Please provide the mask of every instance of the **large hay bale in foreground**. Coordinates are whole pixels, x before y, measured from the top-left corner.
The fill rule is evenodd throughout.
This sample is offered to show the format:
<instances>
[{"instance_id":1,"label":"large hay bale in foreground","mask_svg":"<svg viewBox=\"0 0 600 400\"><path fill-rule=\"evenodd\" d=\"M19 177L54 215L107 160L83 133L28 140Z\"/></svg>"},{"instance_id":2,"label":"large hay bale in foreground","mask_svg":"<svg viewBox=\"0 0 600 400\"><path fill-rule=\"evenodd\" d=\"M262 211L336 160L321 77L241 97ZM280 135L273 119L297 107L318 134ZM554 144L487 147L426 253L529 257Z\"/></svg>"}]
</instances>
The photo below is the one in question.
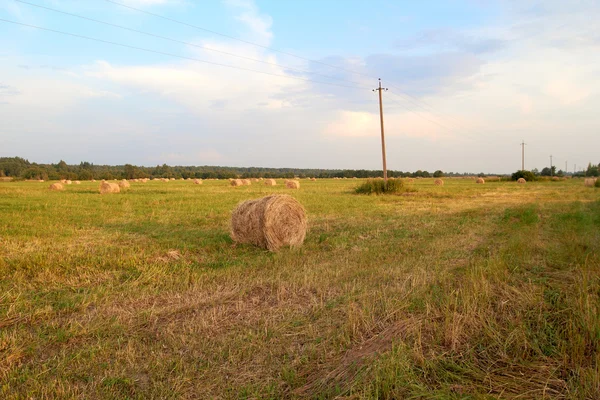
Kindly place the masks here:
<instances>
[{"instance_id":1,"label":"large hay bale in foreground","mask_svg":"<svg viewBox=\"0 0 600 400\"><path fill-rule=\"evenodd\" d=\"M49 190L54 191L60 191L64 190L64 186L60 183L54 183L49 186Z\"/></svg>"},{"instance_id":2,"label":"large hay bale in foreground","mask_svg":"<svg viewBox=\"0 0 600 400\"><path fill-rule=\"evenodd\" d=\"M199 185L203 184L203 181L200 179L194 179L193 182L194 184L198 184Z\"/></svg>"},{"instance_id":3,"label":"large hay bale in foreground","mask_svg":"<svg viewBox=\"0 0 600 400\"><path fill-rule=\"evenodd\" d=\"M118 184L119 187L122 188L129 188L131 186L129 182L127 180L123 179Z\"/></svg>"},{"instance_id":4,"label":"large hay bale in foreground","mask_svg":"<svg viewBox=\"0 0 600 400\"><path fill-rule=\"evenodd\" d=\"M444 181L443 180L438 178L439 179L435 179L434 184L437 186L442 186L444 185Z\"/></svg>"},{"instance_id":5,"label":"large hay bale in foreground","mask_svg":"<svg viewBox=\"0 0 600 400\"><path fill-rule=\"evenodd\" d=\"M232 179L230 182L231 186L237 187L238 186L242 186L243 184L242 180L240 179Z\"/></svg>"},{"instance_id":6,"label":"large hay bale in foreground","mask_svg":"<svg viewBox=\"0 0 600 400\"><path fill-rule=\"evenodd\" d=\"M120 187L118 184L114 183L106 182L102 182L99 189L101 194L116 193L120 193Z\"/></svg>"},{"instance_id":7,"label":"large hay bale in foreground","mask_svg":"<svg viewBox=\"0 0 600 400\"><path fill-rule=\"evenodd\" d=\"M525 184L526 182L527 181L523 178L519 178L517 181L517 183L521 184Z\"/></svg>"},{"instance_id":8,"label":"large hay bale in foreground","mask_svg":"<svg viewBox=\"0 0 600 400\"><path fill-rule=\"evenodd\" d=\"M584 185L587 187L593 187L596 181L596 179L594 178L586 178L584 182Z\"/></svg>"},{"instance_id":9,"label":"large hay bale in foreground","mask_svg":"<svg viewBox=\"0 0 600 400\"><path fill-rule=\"evenodd\" d=\"M273 251L285 246L300 246L306 237L307 221L304 208L299 202L289 195L272 195L259 199L249 200L239 204L232 214L231 225L231 236L234 241L241 243L249 243Z\"/></svg>"},{"instance_id":10,"label":"large hay bale in foreground","mask_svg":"<svg viewBox=\"0 0 600 400\"><path fill-rule=\"evenodd\" d=\"M485 184L485 180L484 179L480 177L480 179L479 177L476 181L476 184Z\"/></svg>"},{"instance_id":11,"label":"large hay bale in foreground","mask_svg":"<svg viewBox=\"0 0 600 400\"><path fill-rule=\"evenodd\" d=\"M295 180L288 180L290 181L286 181L286 187L290 189L299 189L300 187L300 182Z\"/></svg>"},{"instance_id":12,"label":"large hay bale in foreground","mask_svg":"<svg viewBox=\"0 0 600 400\"><path fill-rule=\"evenodd\" d=\"M267 179L263 182L265 182L265 185L270 186L275 186L276 184L276 183L275 179Z\"/></svg>"}]
</instances>

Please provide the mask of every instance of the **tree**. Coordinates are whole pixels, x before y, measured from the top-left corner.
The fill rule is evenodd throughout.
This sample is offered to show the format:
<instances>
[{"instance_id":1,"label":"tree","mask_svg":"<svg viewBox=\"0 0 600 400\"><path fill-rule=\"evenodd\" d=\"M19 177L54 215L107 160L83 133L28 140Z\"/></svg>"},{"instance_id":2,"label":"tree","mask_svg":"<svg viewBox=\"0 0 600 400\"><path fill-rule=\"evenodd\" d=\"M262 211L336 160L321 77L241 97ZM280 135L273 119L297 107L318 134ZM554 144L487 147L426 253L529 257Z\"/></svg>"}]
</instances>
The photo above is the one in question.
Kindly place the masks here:
<instances>
[{"instance_id":1,"label":"tree","mask_svg":"<svg viewBox=\"0 0 600 400\"><path fill-rule=\"evenodd\" d=\"M543 176L551 176L551 169L548 167L544 167L542 170L540 175Z\"/></svg>"},{"instance_id":2,"label":"tree","mask_svg":"<svg viewBox=\"0 0 600 400\"><path fill-rule=\"evenodd\" d=\"M523 170L519 170L511 175L511 180L515 181L519 179L519 178L523 178L527 181L535 181L536 179L535 175L530 171Z\"/></svg>"},{"instance_id":3,"label":"tree","mask_svg":"<svg viewBox=\"0 0 600 400\"><path fill-rule=\"evenodd\" d=\"M433 177L435 178L439 178L444 177L444 175L443 171L439 170L437 170L433 173Z\"/></svg>"}]
</instances>

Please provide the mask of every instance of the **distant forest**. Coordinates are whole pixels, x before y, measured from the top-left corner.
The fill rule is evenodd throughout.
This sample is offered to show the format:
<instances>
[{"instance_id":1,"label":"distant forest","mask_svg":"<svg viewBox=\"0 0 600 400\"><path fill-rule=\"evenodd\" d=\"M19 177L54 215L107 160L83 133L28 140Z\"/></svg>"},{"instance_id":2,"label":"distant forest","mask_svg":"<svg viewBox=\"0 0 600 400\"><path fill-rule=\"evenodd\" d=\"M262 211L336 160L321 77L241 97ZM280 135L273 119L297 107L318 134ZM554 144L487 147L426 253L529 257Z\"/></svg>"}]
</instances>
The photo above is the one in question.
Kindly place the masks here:
<instances>
[{"instance_id":1,"label":"distant forest","mask_svg":"<svg viewBox=\"0 0 600 400\"><path fill-rule=\"evenodd\" d=\"M335 178L348 178L355 177L359 178L378 177L382 176L382 170L354 170L320 169L243 167L200 166L170 166L165 164L152 167L135 166L130 164L112 166L106 165L97 165L87 162L82 162L77 165L69 165L62 160L55 164L44 164L32 163L25 159L18 157L0 157L0 177L12 177L16 179L35 179L54 180L63 179L80 180L105 179L164 178L199 178L203 179L216 178L222 179L233 178L289 178L298 177ZM408 172L389 170L388 177L430 177L487 175L482 173L455 173L438 170L434 172L422 171ZM587 171L580 172L579 176L598 176L598 166L590 165Z\"/></svg>"}]
</instances>

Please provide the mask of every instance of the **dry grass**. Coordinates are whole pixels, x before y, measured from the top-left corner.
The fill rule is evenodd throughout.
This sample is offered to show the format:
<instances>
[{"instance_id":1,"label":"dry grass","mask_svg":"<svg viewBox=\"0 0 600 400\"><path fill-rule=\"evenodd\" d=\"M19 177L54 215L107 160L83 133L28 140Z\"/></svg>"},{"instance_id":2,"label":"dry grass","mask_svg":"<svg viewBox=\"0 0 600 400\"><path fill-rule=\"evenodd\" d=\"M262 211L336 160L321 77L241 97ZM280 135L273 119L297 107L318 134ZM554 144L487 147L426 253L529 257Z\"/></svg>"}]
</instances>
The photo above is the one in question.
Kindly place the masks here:
<instances>
[{"instance_id":1,"label":"dry grass","mask_svg":"<svg viewBox=\"0 0 600 400\"><path fill-rule=\"evenodd\" d=\"M579 178L558 182L533 182L520 186L498 181L474 186L472 179L446 179L443 191L433 185L433 179L416 179L411 196L358 196L351 193L357 181L322 179L292 193L284 187L258 185L230 191L227 180L210 180L199 190L183 180L164 185L159 181L135 186L118 196L97 196L96 185L85 182L56 196L35 182L2 182L0 188L0 398L10 399L47 398L185 398L264 399L312 398L379 399L429 398L448 399L598 399L600 392L598 329L600 322L600 191L587 188ZM267 193L291 193L306 209L311 228L301 248L273 253L229 239L230 211L241 201Z\"/></svg>"}]
</instances>

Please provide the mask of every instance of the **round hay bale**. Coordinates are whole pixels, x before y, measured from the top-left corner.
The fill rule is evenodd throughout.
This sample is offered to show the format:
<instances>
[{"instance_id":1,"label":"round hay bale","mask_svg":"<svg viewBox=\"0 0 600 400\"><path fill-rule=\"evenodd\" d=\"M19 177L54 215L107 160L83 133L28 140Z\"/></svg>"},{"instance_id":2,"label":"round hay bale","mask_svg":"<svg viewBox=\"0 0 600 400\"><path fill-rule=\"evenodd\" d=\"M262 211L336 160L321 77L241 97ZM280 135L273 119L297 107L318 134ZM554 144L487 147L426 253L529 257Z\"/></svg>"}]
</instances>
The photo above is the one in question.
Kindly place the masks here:
<instances>
[{"instance_id":1,"label":"round hay bale","mask_svg":"<svg viewBox=\"0 0 600 400\"><path fill-rule=\"evenodd\" d=\"M91 182L96 182L96 180L94 179L92 179Z\"/></svg>"},{"instance_id":2,"label":"round hay bale","mask_svg":"<svg viewBox=\"0 0 600 400\"><path fill-rule=\"evenodd\" d=\"M485 180L484 179L480 177L480 179L479 177L476 181L477 184L484 184L485 182Z\"/></svg>"},{"instance_id":3,"label":"round hay bale","mask_svg":"<svg viewBox=\"0 0 600 400\"><path fill-rule=\"evenodd\" d=\"M552 176L552 181L560 181L561 179L559 177L555 176L553 178Z\"/></svg>"},{"instance_id":4,"label":"round hay bale","mask_svg":"<svg viewBox=\"0 0 600 400\"><path fill-rule=\"evenodd\" d=\"M118 184L107 182L102 182L99 189L101 194L116 193L120 193L120 187Z\"/></svg>"},{"instance_id":5,"label":"round hay bale","mask_svg":"<svg viewBox=\"0 0 600 400\"><path fill-rule=\"evenodd\" d=\"M82 183L79 181L74 181L73 183L77 185L80 185Z\"/></svg>"},{"instance_id":6,"label":"round hay bale","mask_svg":"<svg viewBox=\"0 0 600 400\"><path fill-rule=\"evenodd\" d=\"M299 189L300 187L300 182L295 180L288 180L290 181L286 181L286 187L290 189Z\"/></svg>"},{"instance_id":7,"label":"round hay bale","mask_svg":"<svg viewBox=\"0 0 600 400\"><path fill-rule=\"evenodd\" d=\"M203 184L203 181L200 179L195 179L194 178L193 183L199 185Z\"/></svg>"},{"instance_id":8,"label":"round hay bale","mask_svg":"<svg viewBox=\"0 0 600 400\"><path fill-rule=\"evenodd\" d=\"M242 186L243 184L242 180L240 179L234 179L230 181L231 186L237 187L238 186Z\"/></svg>"},{"instance_id":9,"label":"round hay bale","mask_svg":"<svg viewBox=\"0 0 600 400\"><path fill-rule=\"evenodd\" d=\"M299 202L289 195L272 195L260 199L248 200L239 204L232 214L231 225L231 238L238 243L249 243L275 252L283 246L300 246L305 239L307 227L307 220L304 208Z\"/></svg>"},{"instance_id":10,"label":"round hay bale","mask_svg":"<svg viewBox=\"0 0 600 400\"><path fill-rule=\"evenodd\" d=\"M68 185L71 185L72 183L72 181L71 180L67 180L64 182Z\"/></svg>"},{"instance_id":11,"label":"round hay bale","mask_svg":"<svg viewBox=\"0 0 600 400\"><path fill-rule=\"evenodd\" d=\"M243 179L241 180L243 185L245 185L250 186L252 182L251 181L250 179Z\"/></svg>"},{"instance_id":12,"label":"round hay bale","mask_svg":"<svg viewBox=\"0 0 600 400\"><path fill-rule=\"evenodd\" d=\"M525 184L526 182L527 181L523 178L519 178L517 181L517 183L521 184Z\"/></svg>"},{"instance_id":13,"label":"round hay bale","mask_svg":"<svg viewBox=\"0 0 600 400\"><path fill-rule=\"evenodd\" d=\"M174 178L170 178L171 181L174 181L176 179Z\"/></svg>"},{"instance_id":14,"label":"round hay bale","mask_svg":"<svg viewBox=\"0 0 600 400\"><path fill-rule=\"evenodd\" d=\"M596 179L592 178L586 178L584 181L584 185L587 187L593 187L595 185Z\"/></svg>"},{"instance_id":15,"label":"round hay bale","mask_svg":"<svg viewBox=\"0 0 600 400\"><path fill-rule=\"evenodd\" d=\"M129 188L131 186L129 182L126 180L124 179L118 183L118 186L121 188Z\"/></svg>"},{"instance_id":16,"label":"round hay bale","mask_svg":"<svg viewBox=\"0 0 600 400\"><path fill-rule=\"evenodd\" d=\"M64 186L60 183L54 183L49 186L49 190L54 191L60 191L64 190Z\"/></svg>"},{"instance_id":17,"label":"round hay bale","mask_svg":"<svg viewBox=\"0 0 600 400\"><path fill-rule=\"evenodd\" d=\"M311 181L315 181L318 180L314 177L310 178Z\"/></svg>"},{"instance_id":18,"label":"round hay bale","mask_svg":"<svg viewBox=\"0 0 600 400\"><path fill-rule=\"evenodd\" d=\"M65 179L61 179L60 182L62 184L66 184L66 180Z\"/></svg>"},{"instance_id":19,"label":"round hay bale","mask_svg":"<svg viewBox=\"0 0 600 400\"><path fill-rule=\"evenodd\" d=\"M275 179L265 179L265 185L270 186L275 186L276 184L276 183Z\"/></svg>"},{"instance_id":20,"label":"round hay bale","mask_svg":"<svg viewBox=\"0 0 600 400\"><path fill-rule=\"evenodd\" d=\"M442 186L444 185L444 181L443 180L438 178L439 179L435 179L434 184L437 186Z\"/></svg>"}]
</instances>

